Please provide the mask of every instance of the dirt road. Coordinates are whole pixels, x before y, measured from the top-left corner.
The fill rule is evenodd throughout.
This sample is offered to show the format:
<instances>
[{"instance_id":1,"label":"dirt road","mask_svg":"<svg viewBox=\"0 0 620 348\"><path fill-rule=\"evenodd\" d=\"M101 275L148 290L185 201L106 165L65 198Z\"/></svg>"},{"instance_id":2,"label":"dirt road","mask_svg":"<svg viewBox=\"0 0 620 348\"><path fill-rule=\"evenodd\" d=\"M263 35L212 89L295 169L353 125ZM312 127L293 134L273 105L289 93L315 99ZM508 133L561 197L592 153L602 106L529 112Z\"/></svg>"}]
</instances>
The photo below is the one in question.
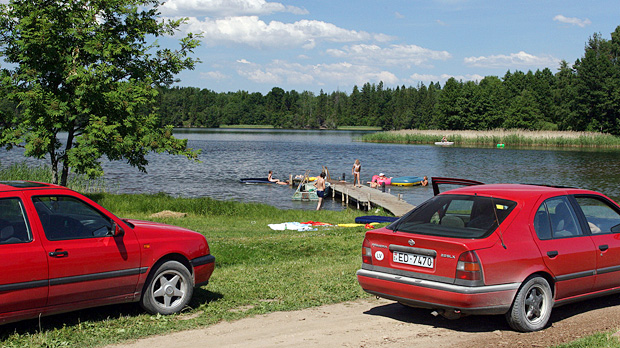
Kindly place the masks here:
<instances>
[{"instance_id":1,"label":"dirt road","mask_svg":"<svg viewBox=\"0 0 620 348\"><path fill-rule=\"evenodd\" d=\"M411 309L383 299L362 300L290 312L279 312L248 318L233 322L224 322L207 328L148 338L131 343L109 347L138 348L167 348L250 347L255 348L278 347L391 347L409 347L424 348L447 347L473 348L486 347L546 347L568 342L596 332L620 329L620 296L615 295L553 309L550 327L542 331L533 333L516 333L509 328L502 316L474 316L453 320L432 316L428 310Z\"/></svg>"}]
</instances>

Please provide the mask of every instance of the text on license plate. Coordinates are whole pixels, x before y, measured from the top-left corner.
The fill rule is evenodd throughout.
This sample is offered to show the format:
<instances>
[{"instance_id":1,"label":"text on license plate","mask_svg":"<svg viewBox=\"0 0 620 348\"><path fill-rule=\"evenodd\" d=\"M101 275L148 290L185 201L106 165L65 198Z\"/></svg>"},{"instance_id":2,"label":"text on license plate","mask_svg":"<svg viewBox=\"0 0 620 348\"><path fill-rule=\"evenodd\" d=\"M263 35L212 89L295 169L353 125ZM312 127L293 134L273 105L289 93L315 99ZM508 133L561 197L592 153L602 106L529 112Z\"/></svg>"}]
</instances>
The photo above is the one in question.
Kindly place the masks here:
<instances>
[{"instance_id":1,"label":"text on license plate","mask_svg":"<svg viewBox=\"0 0 620 348\"><path fill-rule=\"evenodd\" d=\"M434 258L430 256L400 252L398 251L393 251L393 261L398 263L402 263L421 267L432 268L434 267Z\"/></svg>"}]
</instances>

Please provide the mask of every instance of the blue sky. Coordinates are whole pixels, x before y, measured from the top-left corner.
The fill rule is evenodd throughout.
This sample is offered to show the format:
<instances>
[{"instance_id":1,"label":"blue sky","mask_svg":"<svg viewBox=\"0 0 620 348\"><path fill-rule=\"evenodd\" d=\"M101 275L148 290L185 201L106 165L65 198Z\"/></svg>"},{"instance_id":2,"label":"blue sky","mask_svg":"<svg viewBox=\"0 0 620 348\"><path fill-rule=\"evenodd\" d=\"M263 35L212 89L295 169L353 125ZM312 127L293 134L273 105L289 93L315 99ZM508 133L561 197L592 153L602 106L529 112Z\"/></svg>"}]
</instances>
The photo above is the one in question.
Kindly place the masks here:
<instances>
[{"instance_id":1,"label":"blue sky","mask_svg":"<svg viewBox=\"0 0 620 348\"><path fill-rule=\"evenodd\" d=\"M573 63L583 55L586 42L595 32L607 39L620 23L620 3L609 0L528 0L524 1L484 0L310 0L271 1L267 0L168 0L160 9L163 17L189 17L188 24L182 27L182 32L202 33L204 37L194 56L202 61L195 70L181 73L179 86L191 86L222 92L243 90L265 94L275 87L292 90L330 93L337 90L350 93L354 85L383 82L385 87L428 85L431 81L444 83L450 76L462 81L479 80L488 75L502 76L509 70L524 71L549 68L555 73L561 60ZM169 45L172 40L163 40L162 45Z\"/></svg>"}]
</instances>

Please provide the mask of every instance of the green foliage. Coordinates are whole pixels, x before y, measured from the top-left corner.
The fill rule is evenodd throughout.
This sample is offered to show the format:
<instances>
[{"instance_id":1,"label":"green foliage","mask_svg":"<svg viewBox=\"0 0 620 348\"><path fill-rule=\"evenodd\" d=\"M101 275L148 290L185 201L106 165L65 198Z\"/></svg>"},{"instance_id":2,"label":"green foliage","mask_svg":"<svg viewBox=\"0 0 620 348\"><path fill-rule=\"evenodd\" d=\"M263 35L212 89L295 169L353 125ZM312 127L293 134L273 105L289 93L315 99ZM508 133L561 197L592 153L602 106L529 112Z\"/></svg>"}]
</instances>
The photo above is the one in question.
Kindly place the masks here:
<instances>
[{"instance_id":1,"label":"green foliage","mask_svg":"<svg viewBox=\"0 0 620 348\"><path fill-rule=\"evenodd\" d=\"M37 158L49 157L53 176L51 182L66 185L70 169L77 173L95 177L103 174L99 160L104 156L111 160L124 160L143 171L148 163L144 155L152 151L182 154L193 159L197 154L186 148L186 141L172 138L171 127L160 127L155 110L157 87L172 84L175 73L193 68L197 60L187 57L199 43L191 34L180 40L179 50L160 49L156 43L148 45L147 38L173 34L183 21L159 21L158 0L47 1L13 0L0 6L0 53L11 68L4 68L0 73L1 95L13 104L1 108L0 129L0 145L10 149L15 146L25 146L25 155Z\"/></svg>"},{"instance_id":2,"label":"green foliage","mask_svg":"<svg viewBox=\"0 0 620 348\"><path fill-rule=\"evenodd\" d=\"M97 194L90 196L120 217L152 220L180 226L200 232L206 236L212 253L216 258L216 268L208 285L195 290L193 299L183 313L171 316L152 316L144 313L137 304L116 305L83 310L14 324L5 324L0 327L0 347L96 347L174 331L205 327L224 320L232 320L277 311L293 310L369 297L358 285L355 274L361 263L360 251L365 229L361 227L352 228L332 227L320 228L316 231L272 231L267 224L291 221L322 221L334 224L354 221L355 217L366 213L353 210L339 211L317 211L281 210L265 205L187 198L174 198L164 195L122 195ZM148 215L166 209L189 213L185 218L154 219Z\"/></svg>"},{"instance_id":3,"label":"green foliage","mask_svg":"<svg viewBox=\"0 0 620 348\"><path fill-rule=\"evenodd\" d=\"M382 82L376 84L366 83L360 87L354 86L350 94L339 91L329 93L322 91L316 96L311 92L284 91L276 86L266 95L244 91L221 93L193 88L162 88L159 111L162 124L189 127L216 127L224 124L271 125L277 128L336 128L342 126L379 127L384 130L403 129L482 130L512 128L552 131L557 130L580 131L593 131L620 135L620 25L611 35L610 41L595 33L586 46L584 57L571 66L565 60L561 63L559 71L555 74L547 68L533 72L509 71L502 77L488 76L479 81L458 81L453 78L447 80L443 88L437 83L421 84L416 87L399 86L387 89Z\"/></svg>"}]
</instances>

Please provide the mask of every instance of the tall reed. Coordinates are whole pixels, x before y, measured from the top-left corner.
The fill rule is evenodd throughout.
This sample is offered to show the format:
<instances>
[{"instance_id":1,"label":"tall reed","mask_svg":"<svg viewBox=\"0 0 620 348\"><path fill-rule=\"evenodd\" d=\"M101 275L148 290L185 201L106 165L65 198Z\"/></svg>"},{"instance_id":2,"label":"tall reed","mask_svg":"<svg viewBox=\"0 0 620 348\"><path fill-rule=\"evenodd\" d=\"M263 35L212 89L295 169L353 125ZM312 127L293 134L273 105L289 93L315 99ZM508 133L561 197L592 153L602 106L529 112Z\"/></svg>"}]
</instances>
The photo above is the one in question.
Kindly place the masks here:
<instances>
[{"instance_id":1,"label":"tall reed","mask_svg":"<svg viewBox=\"0 0 620 348\"><path fill-rule=\"evenodd\" d=\"M25 162L18 162L20 163L15 163L5 168L0 168L0 181L6 181L21 180L43 182L47 183L52 182L52 172L50 166L46 165L30 165ZM80 192L85 193L106 192L106 186L103 178L99 178L91 179L84 175L73 174L69 176L67 187Z\"/></svg>"},{"instance_id":2,"label":"tall reed","mask_svg":"<svg viewBox=\"0 0 620 348\"><path fill-rule=\"evenodd\" d=\"M571 147L620 147L620 137L602 133L588 132L556 131L531 131L516 129L505 130L498 129L486 131L460 131L438 130L403 130L382 132L364 135L361 141L370 142L399 143L410 144L432 144L439 141L444 137L458 145L490 145L503 144L507 146L548 146Z\"/></svg>"}]
</instances>

